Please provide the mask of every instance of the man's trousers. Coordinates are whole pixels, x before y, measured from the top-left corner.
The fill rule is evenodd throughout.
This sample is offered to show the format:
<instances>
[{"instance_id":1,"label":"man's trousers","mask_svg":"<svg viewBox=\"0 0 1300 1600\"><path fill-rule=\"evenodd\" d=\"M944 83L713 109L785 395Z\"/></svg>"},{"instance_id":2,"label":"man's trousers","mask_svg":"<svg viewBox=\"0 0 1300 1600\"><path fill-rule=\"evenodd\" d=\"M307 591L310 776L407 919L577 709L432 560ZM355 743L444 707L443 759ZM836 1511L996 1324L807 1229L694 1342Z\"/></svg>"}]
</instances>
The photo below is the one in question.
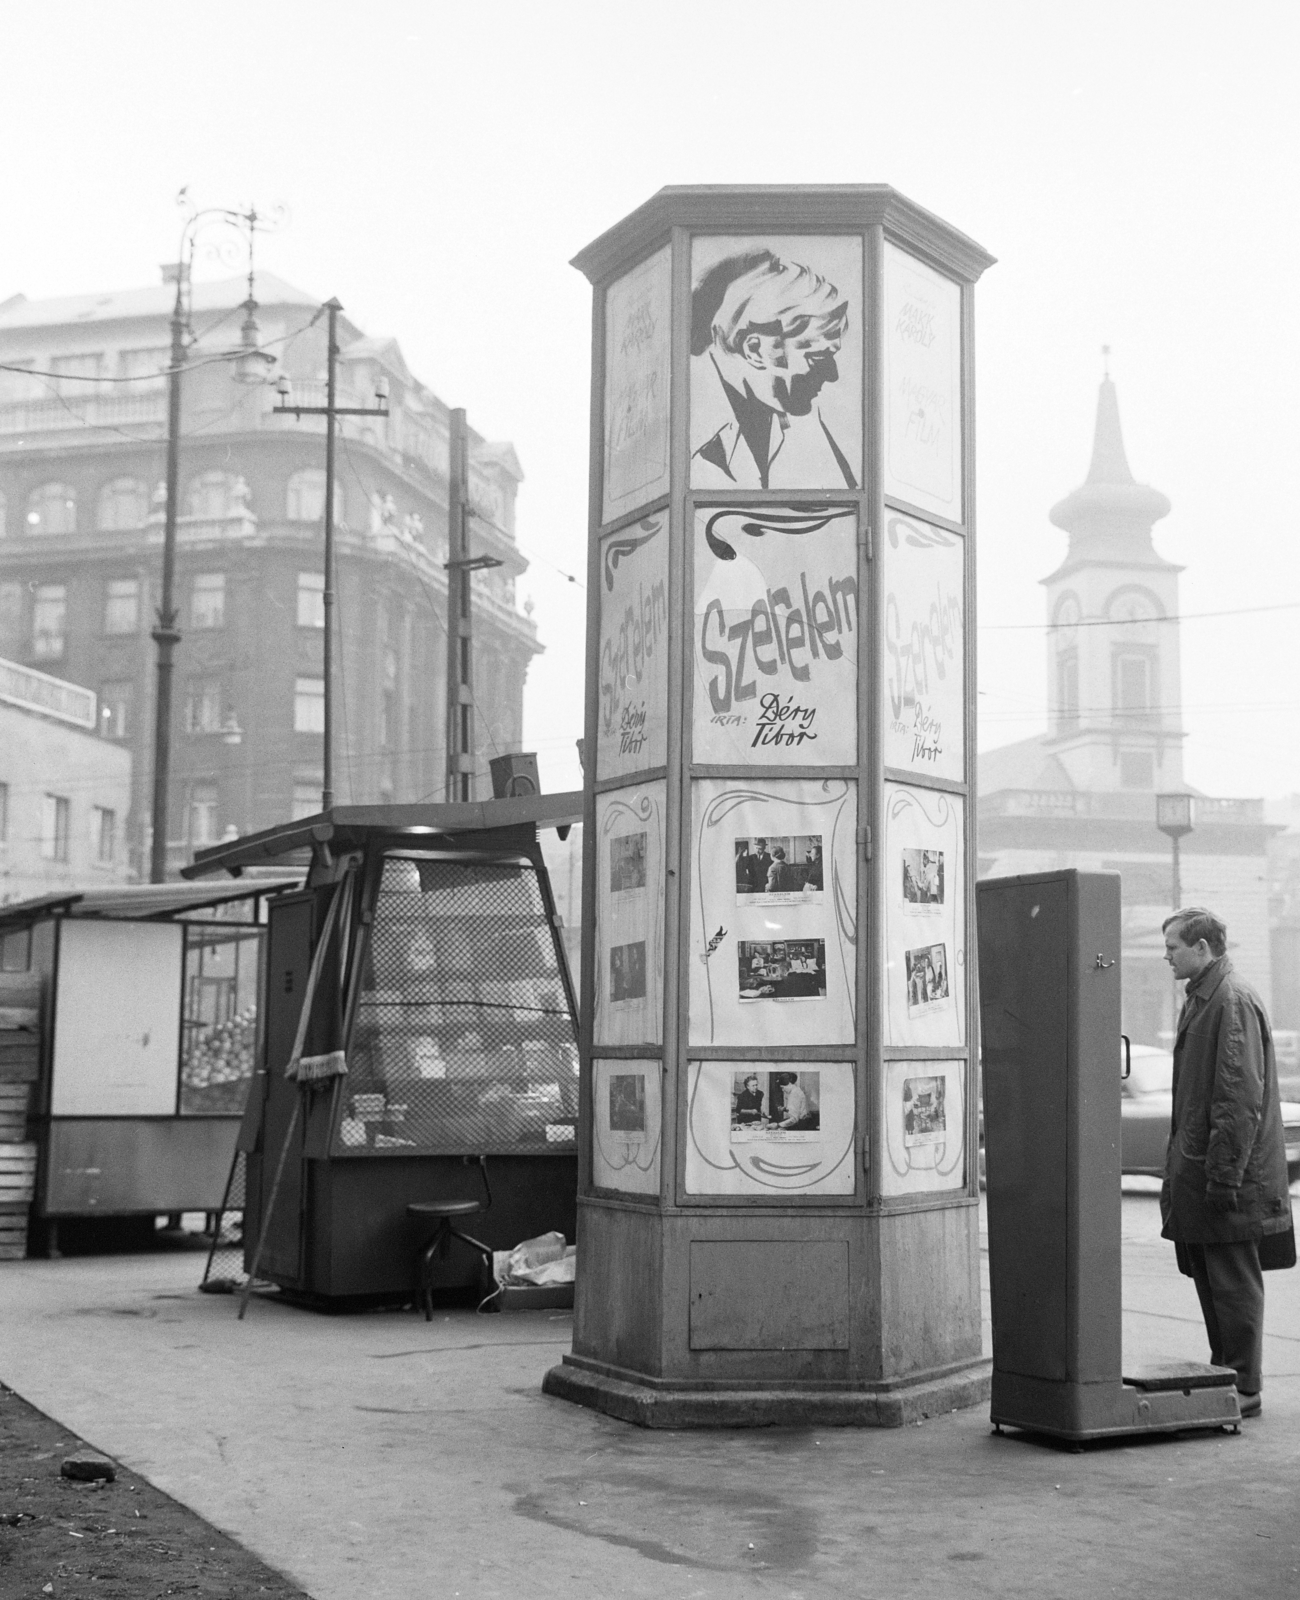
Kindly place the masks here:
<instances>
[{"instance_id":1,"label":"man's trousers","mask_svg":"<svg viewBox=\"0 0 1300 1600\"><path fill-rule=\"evenodd\" d=\"M1247 1394L1258 1393L1262 1386L1262 1358L1264 1290L1257 1240L1227 1243L1183 1245L1199 1298L1210 1346L1210 1363L1236 1369L1238 1391Z\"/></svg>"}]
</instances>

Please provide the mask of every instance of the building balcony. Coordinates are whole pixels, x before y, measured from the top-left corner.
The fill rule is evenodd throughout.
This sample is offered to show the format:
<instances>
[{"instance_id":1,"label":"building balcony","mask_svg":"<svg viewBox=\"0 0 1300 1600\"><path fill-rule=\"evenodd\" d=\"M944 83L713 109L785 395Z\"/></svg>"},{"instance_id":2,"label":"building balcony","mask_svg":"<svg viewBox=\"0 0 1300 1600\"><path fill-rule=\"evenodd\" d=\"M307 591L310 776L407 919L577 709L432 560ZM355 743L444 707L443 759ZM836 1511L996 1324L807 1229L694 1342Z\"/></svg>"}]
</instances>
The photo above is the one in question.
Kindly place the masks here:
<instances>
[{"instance_id":1,"label":"building balcony","mask_svg":"<svg viewBox=\"0 0 1300 1600\"><path fill-rule=\"evenodd\" d=\"M982 817L1090 818L1132 821L1149 821L1155 827L1155 795L1146 792L1007 789L979 797L979 809ZM1193 820L1198 827L1216 824L1237 825L1259 825L1264 820L1262 799L1214 798L1196 796L1193 802Z\"/></svg>"},{"instance_id":2,"label":"building balcony","mask_svg":"<svg viewBox=\"0 0 1300 1600\"><path fill-rule=\"evenodd\" d=\"M95 394L45 398L0 404L0 440L25 439L32 435L84 429L88 426L99 427L143 426L153 430L141 437L161 437L166 427L167 402L165 389L158 388L144 393Z\"/></svg>"}]
</instances>

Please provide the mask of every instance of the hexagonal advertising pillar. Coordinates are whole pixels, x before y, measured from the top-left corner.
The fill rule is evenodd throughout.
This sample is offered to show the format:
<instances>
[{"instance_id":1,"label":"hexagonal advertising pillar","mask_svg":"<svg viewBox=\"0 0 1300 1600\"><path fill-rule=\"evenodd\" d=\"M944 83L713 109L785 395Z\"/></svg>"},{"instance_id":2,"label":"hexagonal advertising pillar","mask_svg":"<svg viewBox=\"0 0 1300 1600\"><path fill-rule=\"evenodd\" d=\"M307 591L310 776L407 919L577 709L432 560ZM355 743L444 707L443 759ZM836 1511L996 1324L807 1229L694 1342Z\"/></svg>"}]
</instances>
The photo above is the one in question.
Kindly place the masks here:
<instances>
[{"instance_id":1,"label":"hexagonal advertising pillar","mask_svg":"<svg viewBox=\"0 0 1300 1600\"><path fill-rule=\"evenodd\" d=\"M575 258L594 286L585 789L582 1103L578 1265L573 1352L546 1376L546 1390L652 1426L794 1422L895 1424L987 1395L980 1353L972 919L974 730L973 285L992 258L973 242L886 186L666 188Z\"/></svg>"}]
</instances>

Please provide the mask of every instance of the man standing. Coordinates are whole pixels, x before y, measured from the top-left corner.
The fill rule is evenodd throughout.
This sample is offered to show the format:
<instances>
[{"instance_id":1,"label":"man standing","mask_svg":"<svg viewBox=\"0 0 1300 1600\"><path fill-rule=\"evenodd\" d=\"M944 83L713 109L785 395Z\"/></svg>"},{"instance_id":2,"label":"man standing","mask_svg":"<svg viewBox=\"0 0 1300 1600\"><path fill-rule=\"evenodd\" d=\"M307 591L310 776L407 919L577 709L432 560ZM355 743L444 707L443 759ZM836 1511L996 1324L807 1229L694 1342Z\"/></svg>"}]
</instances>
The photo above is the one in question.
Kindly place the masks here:
<instances>
[{"instance_id":1,"label":"man standing","mask_svg":"<svg viewBox=\"0 0 1300 1600\"><path fill-rule=\"evenodd\" d=\"M1260 1415L1264 1296L1259 1242L1292 1229L1285 1148L1271 1026L1260 998L1235 972L1226 952L1226 926L1204 907L1179 910L1163 924L1167 960L1177 978L1186 982L1186 1000L1179 1018L1174 1054L1172 1118L1161 1204L1164 1237L1176 1243L1180 1268L1195 1281L1209 1340L1212 1364L1234 1367L1243 1418Z\"/></svg>"}]
</instances>

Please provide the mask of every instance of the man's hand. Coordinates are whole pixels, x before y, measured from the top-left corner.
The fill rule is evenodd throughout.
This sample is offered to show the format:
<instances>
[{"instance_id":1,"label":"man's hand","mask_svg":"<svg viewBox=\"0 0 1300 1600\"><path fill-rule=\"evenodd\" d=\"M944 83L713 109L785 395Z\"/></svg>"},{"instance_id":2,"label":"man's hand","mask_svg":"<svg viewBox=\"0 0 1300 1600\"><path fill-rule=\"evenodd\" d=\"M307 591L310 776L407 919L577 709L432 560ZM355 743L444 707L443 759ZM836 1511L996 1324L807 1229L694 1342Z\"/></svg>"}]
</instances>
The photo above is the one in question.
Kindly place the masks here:
<instances>
[{"instance_id":1,"label":"man's hand","mask_svg":"<svg viewBox=\"0 0 1300 1600\"><path fill-rule=\"evenodd\" d=\"M1239 1189L1212 1182L1207 1182L1206 1195L1206 1207L1212 1212L1223 1215L1239 1211Z\"/></svg>"}]
</instances>

